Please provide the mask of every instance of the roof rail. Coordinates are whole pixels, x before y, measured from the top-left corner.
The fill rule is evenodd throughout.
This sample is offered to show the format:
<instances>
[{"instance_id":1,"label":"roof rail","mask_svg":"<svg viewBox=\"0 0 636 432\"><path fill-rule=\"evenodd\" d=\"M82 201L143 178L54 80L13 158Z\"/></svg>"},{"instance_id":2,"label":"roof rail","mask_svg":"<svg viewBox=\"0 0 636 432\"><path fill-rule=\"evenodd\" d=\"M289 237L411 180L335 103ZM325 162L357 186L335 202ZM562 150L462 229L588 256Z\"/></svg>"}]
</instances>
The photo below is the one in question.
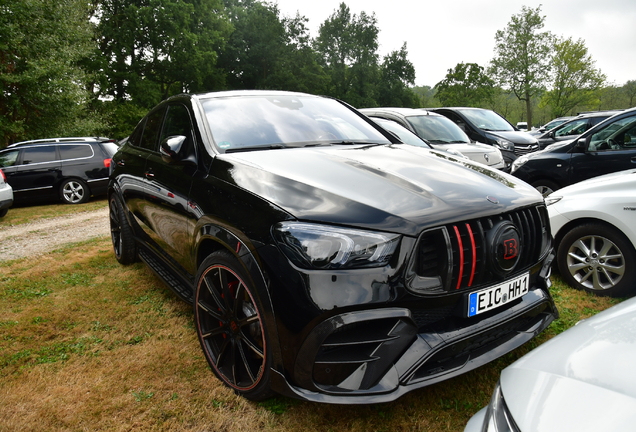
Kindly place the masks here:
<instances>
[{"instance_id":1,"label":"roof rail","mask_svg":"<svg viewBox=\"0 0 636 432\"><path fill-rule=\"evenodd\" d=\"M116 141L110 138L102 137L60 137L62 138L57 138L41 139L25 141L20 142L9 145L7 148L15 147L23 145L31 144L46 143L53 143L76 142L92 142L96 141L103 142Z\"/></svg>"}]
</instances>

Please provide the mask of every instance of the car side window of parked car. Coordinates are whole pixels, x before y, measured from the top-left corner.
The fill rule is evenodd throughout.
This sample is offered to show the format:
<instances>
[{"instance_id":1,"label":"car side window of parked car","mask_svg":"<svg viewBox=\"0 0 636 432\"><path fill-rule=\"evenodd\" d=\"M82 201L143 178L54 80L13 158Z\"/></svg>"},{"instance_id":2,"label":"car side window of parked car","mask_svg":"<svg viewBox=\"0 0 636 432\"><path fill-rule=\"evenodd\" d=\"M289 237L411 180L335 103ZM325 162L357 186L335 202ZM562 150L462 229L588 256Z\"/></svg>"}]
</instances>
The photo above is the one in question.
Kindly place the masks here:
<instances>
[{"instance_id":1,"label":"car side window of parked car","mask_svg":"<svg viewBox=\"0 0 636 432\"><path fill-rule=\"evenodd\" d=\"M23 165L49 162L57 160L56 150L56 146L37 146L23 149L22 162Z\"/></svg>"},{"instance_id":2,"label":"car side window of parked car","mask_svg":"<svg viewBox=\"0 0 636 432\"><path fill-rule=\"evenodd\" d=\"M181 159L187 158L189 156L194 155L195 147L192 123L187 108L183 105L179 104L177 105L171 105L168 110L159 142L163 143L166 138L173 136L185 136L186 138L181 147L179 154Z\"/></svg>"},{"instance_id":3,"label":"car side window of parked car","mask_svg":"<svg viewBox=\"0 0 636 432\"><path fill-rule=\"evenodd\" d=\"M15 150L11 151L7 151L0 154L0 168L10 167L11 166L15 165L16 162L19 154L19 150Z\"/></svg>"},{"instance_id":4,"label":"car side window of parked car","mask_svg":"<svg viewBox=\"0 0 636 432\"><path fill-rule=\"evenodd\" d=\"M588 146L588 151L622 150L626 148L631 149L636 148L636 115L618 120L608 127L592 135Z\"/></svg>"},{"instance_id":5,"label":"car side window of parked car","mask_svg":"<svg viewBox=\"0 0 636 432\"><path fill-rule=\"evenodd\" d=\"M139 145L144 148L148 150L154 151L158 151L158 139L163 118L165 113L165 109L161 109L149 115L148 119L147 119Z\"/></svg>"},{"instance_id":6,"label":"car side window of parked car","mask_svg":"<svg viewBox=\"0 0 636 432\"><path fill-rule=\"evenodd\" d=\"M59 146L61 160L67 160L76 159L89 158L93 156L93 150L91 146L86 144L65 144Z\"/></svg>"}]
</instances>

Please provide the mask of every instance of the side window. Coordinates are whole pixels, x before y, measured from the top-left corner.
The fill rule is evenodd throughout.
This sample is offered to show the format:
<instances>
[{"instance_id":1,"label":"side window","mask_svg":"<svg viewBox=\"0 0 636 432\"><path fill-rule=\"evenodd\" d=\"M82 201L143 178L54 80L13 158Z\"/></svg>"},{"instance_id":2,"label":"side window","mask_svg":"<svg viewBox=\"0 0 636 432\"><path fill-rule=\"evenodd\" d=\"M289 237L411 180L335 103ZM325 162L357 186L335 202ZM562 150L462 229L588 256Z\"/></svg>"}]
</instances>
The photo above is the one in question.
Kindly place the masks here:
<instances>
[{"instance_id":1,"label":"side window","mask_svg":"<svg viewBox=\"0 0 636 432\"><path fill-rule=\"evenodd\" d=\"M623 118L615 121L609 124L605 127L591 136L588 151L607 151L628 149L632 149L636 148L636 115Z\"/></svg>"},{"instance_id":2,"label":"side window","mask_svg":"<svg viewBox=\"0 0 636 432\"><path fill-rule=\"evenodd\" d=\"M12 151L7 151L0 154L0 168L13 166L15 163L17 159L19 152L19 150L10 150Z\"/></svg>"},{"instance_id":3,"label":"side window","mask_svg":"<svg viewBox=\"0 0 636 432\"><path fill-rule=\"evenodd\" d=\"M168 112L165 119L160 141L161 143L167 138L171 136L180 135L186 136L186 140L184 142L180 152L180 157L185 158L192 154L194 149L194 137L192 124L188 109L183 105L179 104L177 105L172 105L168 108Z\"/></svg>"},{"instance_id":4,"label":"side window","mask_svg":"<svg viewBox=\"0 0 636 432\"><path fill-rule=\"evenodd\" d=\"M137 147L141 146L141 141L144 129L146 123L146 119L144 118L137 126L129 137L127 141L130 144Z\"/></svg>"},{"instance_id":5,"label":"side window","mask_svg":"<svg viewBox=\"0 0 636 432\"><path fill-rule=\"evenodd\" d=\"M158 151L158 141L161 125L165 112L165 107L150 114L147 118L139 146L152 151Z\"/></svg>"},{"instance_id":6,"label":"side window","mask_svg":"<svg viewBox=\"0 0 636 432\"><path fill-rule=\"evenodd\" d=\"M59 146L60 152L60 156L61 160L88 158L93 157L93 151L91 146L86 144L70 144L68 145L64 144Z\"/></svg>"},{"instance_id":7,"label":"side window","mask_svg":"<svg viewBox=\"0 0 636 432\"><path fill-rule=\"evenodd\" d=\"M48 146L31 147L23 149L22 164L31 164L49 162L57 160L56 151L56 146L52 145Z\"/></svg>"},{"instance_id":8,"label":"side window","mask_svg":"<svg viewBox=\"0 0 636 432\"><path fill-rule=\"evenodd\" d=\"M587 126L588 122L587 119L582 119L573 121L555 131L555 135L556 137L576 135L579 135L584 132L589 127Z\"/></svg>"}]
</instances>

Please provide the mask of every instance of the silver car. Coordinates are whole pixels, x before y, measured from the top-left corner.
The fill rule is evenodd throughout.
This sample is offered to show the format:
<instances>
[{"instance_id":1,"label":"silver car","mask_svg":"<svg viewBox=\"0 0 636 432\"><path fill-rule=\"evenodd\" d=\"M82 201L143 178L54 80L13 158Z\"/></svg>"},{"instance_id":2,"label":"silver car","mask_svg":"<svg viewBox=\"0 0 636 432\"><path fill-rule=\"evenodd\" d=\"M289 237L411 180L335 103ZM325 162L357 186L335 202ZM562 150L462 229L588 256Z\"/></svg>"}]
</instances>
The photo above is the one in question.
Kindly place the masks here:
<instances>
[{"instance_id":1,"label":"silver car","mask_svg":"<svg viewBox=\"0 0 636 432\"><path fill-rule=\"evenodd\" d=\"M13 192L12 188L6 181L6 177L3 171L0 168L0 217L4 217L7 213L9 208L13 205Z\"/></svg>"},{"instance_id":2,"label":"silver car","mask_svg":"<svg viewBox=\"0 0 636 432\"><path fill-rule=\"evenodd\" d=\"M366 108L359 111L375 120L379 118L393 121L401 125L423 139L436 149L457 151L472 160L496 169L502 169L506 167L500 150L493 146L481 143L471 142L470 138L453 122L444 116L421 109L401 108Z\"/></svg>"},{"instance_id":3,"label":"silver car","mask_svg":"<svg viewBox=\"0 0 636 432\"><path fill-rule=\"evenodd\" d=\"M636 357L636 297L583 321L538 347L503 370L489 405L473 416L465 427L465 432L507 431L514 432L572 431L582 432L589 431L634 431L636 423L636 378L633 361Z\"/></svg>"}]
</instances>

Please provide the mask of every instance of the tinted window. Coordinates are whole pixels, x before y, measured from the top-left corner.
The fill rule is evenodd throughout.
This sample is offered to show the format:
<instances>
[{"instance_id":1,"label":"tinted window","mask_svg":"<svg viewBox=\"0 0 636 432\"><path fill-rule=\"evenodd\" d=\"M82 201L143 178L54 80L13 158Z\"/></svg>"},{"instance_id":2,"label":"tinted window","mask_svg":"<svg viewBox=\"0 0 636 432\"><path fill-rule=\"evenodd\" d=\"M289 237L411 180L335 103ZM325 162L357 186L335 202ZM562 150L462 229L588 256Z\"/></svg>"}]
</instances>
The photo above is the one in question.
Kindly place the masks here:
<instances>
[{"instance_id":1,"label":"tinted window","mask_svg":"<svg viewBox=\"0 0 636 432\"><path fill-rule=\"evenodd\" d=\"M141 139L140 146L149 150L158 151L158 141L161 125L165 111L165 109L161 109L150 114L147 119Z\"/></svg>"},{"instance_id":2,"label":"tinted window","mask_svg":"<svg viewBox=\"0 0 636 432\"><path fill-rule=\"evenodd\" d=\"M53 161L57 159L56 154L56 146L42 146L38 147L32 147L23 149L23 155L22 164L30 164L48 162Z\"/></svg>"},{"instance_id":3,"label":"tinted window","mask_svg":"<svg viewBox=\"0 0 636 432\"><path fill-rule=\"evenodd\" d=\"M75 159L85 158L89 158L93 156L93 151L90 145L84 144L74 144L66 145L59 145L60 153L60 157L62 160Z\"/></svg>"},{"instance_id":4,"label":"tinted window","mask_svg":"<svg viewBox=\"0 0 636 432\"><path fill-rule=\"evenodd\" d=\"M19 152L19 150L10 150L12 151L8 151L1 153L0 154L0 168L2 167L6 167L13 166L15 163L17 159Z\"/></svg>"},{"instance_id":5,"label":"tinted window","mask_svg":"<svg viewBox=\"0 0 636 432\"><path fill-rule=\"evenodd\" d=\"M168 112L165 119L160 142L171 136L181 135L187 138L184 142L180 152L181 157L186 157L191 154L194 147L193 130L189 114L187 108L183 105L173 105L168 108Z\"/></svg>"}]
</instances>

